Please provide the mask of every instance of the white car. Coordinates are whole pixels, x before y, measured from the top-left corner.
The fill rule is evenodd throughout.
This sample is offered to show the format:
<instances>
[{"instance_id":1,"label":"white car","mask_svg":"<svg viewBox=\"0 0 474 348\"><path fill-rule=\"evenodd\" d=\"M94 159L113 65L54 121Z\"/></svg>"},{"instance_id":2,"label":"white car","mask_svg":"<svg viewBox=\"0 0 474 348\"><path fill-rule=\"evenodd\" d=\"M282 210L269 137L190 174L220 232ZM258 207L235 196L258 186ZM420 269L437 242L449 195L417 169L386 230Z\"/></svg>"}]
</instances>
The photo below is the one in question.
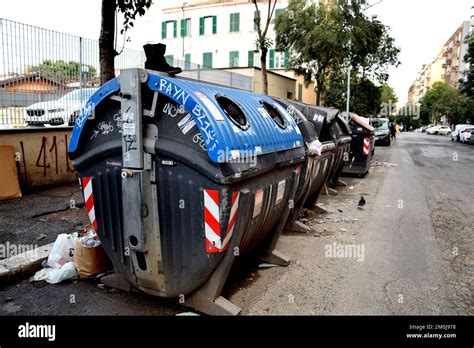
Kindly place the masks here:
<instances>
[{"instance_id":1,"label":"white car","mask_svg":"<svg viewBox=\"0 0 474 348\"><path fill-rule=\"evenodd\" d=\"M457 124L451 134L451 140L454 141L460 141L460 132L470 125L464 124L459 124L458 126Z\"/></svg>"},{"instance_id":2,"label":"white car","mask_svg":"<svg viewBox=\"0 0 474 348\"><path fill-rule=\"evenodd\" d=\"M429 134L436 134L435 132L442 126L438 125L435 125L437 126L433 126L426 129L426 133Z\"/></svg>"},{"instance_id":3,"label":"white car","mask_svg":"<svg viewBox=\"0 0 474 348\"><path fill-rule=\"evenodd\" d=\"M33 104L26 108L25 121L28 125L69 125L69 126L73 125L82 108L88 100L97 89L95 88L82 88L82 104L81 101L81 89L77 89L70 92L56 100L41 102Z\"/></svg>"},{"instance_id":4,"label":"white car","mask_svg":"<svg viewBox=\"0 0 474 348\"><path fill-rule=\"evenodd\" d=\"M439 135L450 135L451 133L452 132L450 127L448 126L441 126L436 130L435 130L434 134Z\"/></svg>"},{"instance_id":5,"label":"white car","mask_svg":"<svg viewBox=\"0 0 474 348\"><path fill-rule=\"evenodd\" d=\"M474 127L474 126L470 125L460 131L459 138L460 138L460 142L469 144L471 135L471 131Z\"/></svg>"}]
</instances>

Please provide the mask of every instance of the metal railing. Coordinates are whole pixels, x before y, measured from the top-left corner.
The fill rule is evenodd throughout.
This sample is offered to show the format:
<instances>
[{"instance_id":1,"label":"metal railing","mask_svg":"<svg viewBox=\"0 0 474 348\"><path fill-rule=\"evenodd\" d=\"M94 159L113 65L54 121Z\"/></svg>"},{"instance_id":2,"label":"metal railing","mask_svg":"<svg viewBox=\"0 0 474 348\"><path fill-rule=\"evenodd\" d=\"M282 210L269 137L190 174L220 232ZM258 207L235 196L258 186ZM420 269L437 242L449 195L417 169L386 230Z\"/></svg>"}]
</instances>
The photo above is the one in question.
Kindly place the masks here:
<instances>
[{"instance_id":1,"label":"metal railing","mask_svg":"<svg viewBox=\"0 0 474 348\"><path fill-rule=\"evenodd\" d=\"M0 18L0 128L23 127L29 125L72 125L81 108L99 85L99 46L97 41ZM196 79L247 90L252 90L253 78L226 71L211 69L188 62L173 60L170 64L181 67L184 71L180 76ZM143 51L128 48L116 49L122 52L115 59L116 76L124 68L144 68L145 56Z\"/></svg>"}]
</instances>

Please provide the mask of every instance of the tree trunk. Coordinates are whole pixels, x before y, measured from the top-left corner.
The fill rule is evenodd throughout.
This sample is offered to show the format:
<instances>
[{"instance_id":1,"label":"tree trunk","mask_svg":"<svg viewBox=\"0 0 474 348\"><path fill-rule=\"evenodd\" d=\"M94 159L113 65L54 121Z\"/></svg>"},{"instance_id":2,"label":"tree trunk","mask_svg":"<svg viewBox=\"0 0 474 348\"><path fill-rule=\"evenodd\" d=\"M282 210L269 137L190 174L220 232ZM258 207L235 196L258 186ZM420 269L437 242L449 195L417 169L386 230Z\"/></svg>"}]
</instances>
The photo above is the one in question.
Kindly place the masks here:
<instances>
[{"instance_id":1,"label":"tree trunk","mask_svg":"<svg viewBox=\"0 0 474 348\"><path fill-rule=\"evenodd\" d=\"M115 16L116 4L115 0L102 0L101 14L102 18L101 23L101 30L99 40L100 77L100 83L103 84L115 77L115 73L114 60L117 53L114 48L115 24Z\"/></svg>"},{"instance_id":2,"label":"tree trunk","mask_svg":"<svg viewBox=\"0 0 474 348\"><path fill-rule=\"evenodd\" d=\"M319 106L321 102L321 97L323 86L323 82L317 79L316 80L317 85L316 88L316 105L318 105Z\"/></svg>"},{"instance_id":3,"label":"tree trunk","mask_svg":"<svg viewBox=\"0 0 474 348\"><path fill-rule=\"evenodd\" d=\"M262 48L261 51L261 55L260 60L261 64L262 84L262 89L264 94L267 95L268 95L268 81L267 70L266 61L268 50L264 48Z\"/></svg>"}]
</instances>

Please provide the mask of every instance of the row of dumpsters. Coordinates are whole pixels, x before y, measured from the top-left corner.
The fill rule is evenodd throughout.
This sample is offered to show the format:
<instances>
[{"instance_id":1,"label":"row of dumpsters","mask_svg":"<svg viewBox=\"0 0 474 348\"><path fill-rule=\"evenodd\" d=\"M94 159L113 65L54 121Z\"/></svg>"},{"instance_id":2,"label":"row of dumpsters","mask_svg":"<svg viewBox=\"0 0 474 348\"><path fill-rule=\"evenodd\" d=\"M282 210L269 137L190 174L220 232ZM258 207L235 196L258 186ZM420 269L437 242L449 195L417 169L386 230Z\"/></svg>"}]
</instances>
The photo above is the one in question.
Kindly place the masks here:
<instances>
[{"instance_id":1,"label":"row of dumpsters","mask_svg":"<svg viewBox=\"0 0 474 348\"><path fill-rule=\"evenodd\" d=\"M364 175L368 170L373 152L374 134L372 128L353 115L347 123L336 109L318 107L287 100L178 77L172 74L145 69L130 69L121 71L120 76L107 82L90 98L74 126L69 155L79 175L90 219L114 268L114 273L101 278L104 284L126 290L139 290L155 296L179 299L180 303L210 315L237 315L241 309L220 295L235 262L257 262L285 266L289 264L291 258L275 248L283 230L302 231L310 229L297 220L303 207L314 208L322 191L338 184L341 173L346 172Z\"/></svg>"}]
</instances>

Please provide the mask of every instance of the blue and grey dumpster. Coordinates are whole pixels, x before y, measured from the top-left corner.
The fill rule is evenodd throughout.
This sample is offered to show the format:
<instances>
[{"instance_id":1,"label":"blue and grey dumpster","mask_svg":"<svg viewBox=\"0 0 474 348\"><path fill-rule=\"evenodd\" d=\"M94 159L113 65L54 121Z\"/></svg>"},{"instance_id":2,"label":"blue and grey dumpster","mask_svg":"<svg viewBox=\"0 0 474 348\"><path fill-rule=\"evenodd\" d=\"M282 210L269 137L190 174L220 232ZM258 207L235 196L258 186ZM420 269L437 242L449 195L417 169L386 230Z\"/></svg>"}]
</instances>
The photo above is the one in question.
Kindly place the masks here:
<instances>
[{"instance_id":1,"label":"blue and grey dumpster","mask_svg":"<svg viewBox=\"0 0 474 348\"><path fill-rule=\"evenodd\" d=\"M314 207L328 180L335 157L335 145L330 126L333 118L338 113L328 115L327 111L323 108L298 102L289 101L292 105L302 113L312 124L317 135L318 139L322 146L320 152L320 159L314 163L312 170L313 184L310 188L304 206L310 208Z\"/></svg>"},{"instance_id":2,"label":"blue and grey dumpster","mask_svg":"<svg viewBox=\"0 0 474 348\"><path fill-rule=\"evenodd\" d=\"M374 128L367 122L366 122L360 117L355 114L351 114L349 124L352 130L352 137L350 149L349 160L345 165L343 170L343 174L348 174L365 175L369 172L375 141L375 135Z\"/></svg>"},{"instance_id":3,"label":"blue and grey dumpster","mask_svg":"<svg viewBox=\"0 0 474 348\"><path fill-rule=\"evenodd\" d=\"M106 284L127 290L136 289L161 297L178 298L180 302L209 314L237 314L241 309L224 299L220 294L236 256L247 254L259 254L262 261L286 266L290 258L274 249L290 213L305 155L304 140L295 122L285 109L267 96L179 78L148 70L132 69L122 71L119 77L106 83L92 96L75 125L70 145L70 157L82 181L89 214L107 253L114 265L115 274L102 279Z\"/></svg>"}]
</instances>

